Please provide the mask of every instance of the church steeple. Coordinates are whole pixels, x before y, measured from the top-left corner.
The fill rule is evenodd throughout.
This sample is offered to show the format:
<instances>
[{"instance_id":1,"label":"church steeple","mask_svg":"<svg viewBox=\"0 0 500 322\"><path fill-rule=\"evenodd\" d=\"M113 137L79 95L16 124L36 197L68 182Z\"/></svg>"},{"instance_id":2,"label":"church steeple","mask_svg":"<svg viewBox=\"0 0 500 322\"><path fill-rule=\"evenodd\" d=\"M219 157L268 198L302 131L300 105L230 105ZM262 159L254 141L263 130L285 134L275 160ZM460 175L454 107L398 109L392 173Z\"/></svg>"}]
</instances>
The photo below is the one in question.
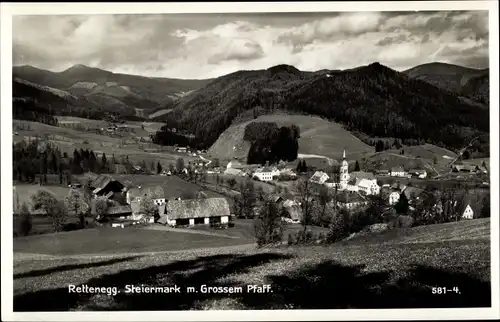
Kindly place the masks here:
<instances>
[{"instance_id":1,"label":"church steeple","mask_svg":"<svg viewBox=\"0 0 500 322\"><path fill-rule=\"evenodd\" d=\"M345 152L345 148L343 151L343 158L345 161L346 156Z\"/></svg>"}]
</instances>

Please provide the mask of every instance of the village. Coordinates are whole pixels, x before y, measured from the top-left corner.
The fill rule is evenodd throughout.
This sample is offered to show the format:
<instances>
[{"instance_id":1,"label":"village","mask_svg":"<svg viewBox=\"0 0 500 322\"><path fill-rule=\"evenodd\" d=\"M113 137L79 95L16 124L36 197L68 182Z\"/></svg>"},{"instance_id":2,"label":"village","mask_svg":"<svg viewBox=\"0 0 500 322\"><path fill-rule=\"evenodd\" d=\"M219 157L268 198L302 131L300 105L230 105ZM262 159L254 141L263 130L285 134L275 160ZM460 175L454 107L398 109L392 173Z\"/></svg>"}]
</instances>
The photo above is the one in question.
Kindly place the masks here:
<instances>
[{"instance_id":1,"label":"village","mask_svg":"<svg viewBox=\"0 0 500 322\"><path fill-rule=\"evenodd\" d=\"M169 187L158 185L148 185L134 184L133 179L123 183L113 174L86 173L70 185L68 196L77 193L85 195L85 190L91 193L90 212L92 217L113 227L122 228L139 224L162 225L173 227L189 227L201 225L208 225L215 228L229 228L237 217L235 205L245 182L261 185L261 200L271 200L284 210L282 220L291 224L299 224L304 221L303 208L304 197L299 195L297 184L301 182L307 184L311 198L320 195L323 188L327 199L322 202L336 208L351 211L361 211L369 205L373 197L381 198L388 208L395 207L403 196L409 211L413 211L431 194L436 195L437 189L431 190L419 186L418 182L429 178L426 169L405 169L400 166L374 172L361 171L357 162L352 172L352 163L348 162L345 149L337 172L329 173L322 170L307 169L304 160L300 160L295 169L282 162L278 165L252 166L235 159L228 162L224 168L219 160L212 161L204 157L205 151L193 151L186 147L174 147L177 154L198 158L185 164L180 156L176 164L162 166L159 162L153 171L148 170L146 166L133 165L132 170L136 176L164 177L177 176L186 181L193 181L201 188L185 195L168 193ZM482 203L474 198L464 197L456 211L461 219L471 219L481 217ZM474 166L452 164L450 173L485 174L488 169ZM215 197L208 197L201 187L208 188L209 182L216 180L210 187L221 194ZM432 209L443 212L443 200L436 197ZM259 211L258 203L254 203L252 211L256 217ZM459 200L454 200L455 207Z\"/></svg>"}]
</instances>

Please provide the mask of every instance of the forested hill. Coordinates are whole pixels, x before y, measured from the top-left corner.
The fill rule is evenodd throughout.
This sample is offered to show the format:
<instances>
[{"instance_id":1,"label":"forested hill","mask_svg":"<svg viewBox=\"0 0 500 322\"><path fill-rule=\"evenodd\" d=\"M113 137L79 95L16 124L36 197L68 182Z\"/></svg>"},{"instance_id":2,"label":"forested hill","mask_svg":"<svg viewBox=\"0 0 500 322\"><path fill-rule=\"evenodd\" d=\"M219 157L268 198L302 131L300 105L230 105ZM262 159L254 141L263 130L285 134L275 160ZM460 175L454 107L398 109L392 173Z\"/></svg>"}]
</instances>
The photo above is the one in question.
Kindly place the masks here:
<instances>
[{"instance_id":1,"label":"forested hill","mask_svg":"<svg viewBox=\"0 0 500 322\"><path fill-rule=\"evenodd\" d=\"M179 128L196 135L196 140L206 147L210 146L231 124L237 118L243 115L253 115L272 114L275 109L285 110L296 113L321 116L345 125L350 130L360 131L372 136L406 139L418 139L449 148L460 148L471 138L479 134L489 132L489 111L475 104L469 103L450 91L444 90L424 81L412 78L378 63L342 71L322 71L314 73L300 71L293 66L279 65L265 70L241 71L220 77L194 93L175 102L172 112L158 118L166 121L170 128Z\"/></svg>"}]
</instances>

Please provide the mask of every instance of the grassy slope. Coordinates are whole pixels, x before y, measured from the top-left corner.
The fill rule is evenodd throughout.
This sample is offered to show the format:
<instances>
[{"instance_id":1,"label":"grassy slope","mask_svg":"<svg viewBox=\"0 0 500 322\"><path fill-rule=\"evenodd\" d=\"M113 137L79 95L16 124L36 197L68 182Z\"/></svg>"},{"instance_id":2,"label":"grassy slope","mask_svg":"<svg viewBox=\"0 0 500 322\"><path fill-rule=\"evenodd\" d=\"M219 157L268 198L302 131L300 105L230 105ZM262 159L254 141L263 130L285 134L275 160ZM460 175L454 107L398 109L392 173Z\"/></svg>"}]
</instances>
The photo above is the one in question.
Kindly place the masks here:
<instances>
[{"instance_id":1,"label":"grassy slope","mask_svg":"<svg viewBox=\"0 0 500 322\"><path fill-rule=\"evenodd\" d=\"M490 263L489 219L468 221L410 229L399 236L383 235L371 240L354 240L326 247L320 246L259 250L247 246L209 249L135 257L92 258L27 261L16 261L14 268L14 311L83 310L149 310L226 309L283 309L384 308L467 307L490 306ZM274 293L256 294L244 292L240 294L145 294L132 296L122 293L115 296L100 295L68 294L67 283L86 284L93 286L116 286L122 290L126 284L161 286L198 286L205 284L211 286L245 286L249 284L271 284ZM461 295L432 295L431 287L460 288Z\"/></svg>"},{"instance_id":2,"label":"grassy slope","mask_svg":"<svg viewBox=\"0 0 500 322\"><path fill-rule=\"evenodd\" d=\"M34 122L14 120L13 124L29 124L30 130L18 130L19 136L13 136L13 140L18 141L29 137L34 139L37 134L39 137L48 136L50 141L60 147L61 151L66 152L71 155L75 148L91 149L95 152L104 153L108 156L115 154L115 157L124 156L129 156L130 162L139 162L144 160L150 163L152 161L156 162L160 161L164 167L171 162L175 164L175 160L180 156L164 151L164 147L150 143L141 143L131 140L132 136L148 136L160 123L152 123L148 126L145 126L145 130L141 132L140 125L132 125L137 126L136 133L129 133L129 136L123 138L106 136L90 132L81 131L68 128L50 126L45 124ZM139 146L146 148L162 150L162 152L156 153L141 150ZM87 120L86 124L98 125L105 125L99 121ZM192 159L199 159L189 157L185 154L183 157L186 162ZM124 139L126 140L125 145L121 147Z\"/></svg>"},{"instance_id":3,"label":"grassy slope","mask_svg":"<svg viewBox=\"0 0 500 322\"><path fill-rule=\"evenodd\" d=\"M331 122L315 116L291 115L265 115L253 120L234 125L224 132L209 150L210 154L221 159L230 159L234 157L242 158L246 158L250 146L248 142L243 141L244 130L246 125L252 122L275 122L279 125L295 124L300 128L301 134L299 141L299 153L321 155L333 158L340 158L342 154L343 149L347 149L350 155L358 155L373 151L373 149L356 138L352 135L339 124ZM232 149L235 145L237 147L236 151Z\"/></svg>"}]
</instances>

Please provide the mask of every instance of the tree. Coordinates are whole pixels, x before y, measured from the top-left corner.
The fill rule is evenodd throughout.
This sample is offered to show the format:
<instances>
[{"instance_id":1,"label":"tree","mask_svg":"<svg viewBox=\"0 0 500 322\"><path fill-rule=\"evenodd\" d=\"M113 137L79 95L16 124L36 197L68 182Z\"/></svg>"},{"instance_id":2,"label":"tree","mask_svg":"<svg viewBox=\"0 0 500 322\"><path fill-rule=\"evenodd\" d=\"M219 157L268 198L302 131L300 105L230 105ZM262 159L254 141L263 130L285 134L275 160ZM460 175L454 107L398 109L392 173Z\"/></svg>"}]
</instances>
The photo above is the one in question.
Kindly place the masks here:
<instances>
[{"instance_id":1,"label":"tree","mask_svg":"<svg viewBox=\"0 0 500 322\"><path fill-rule=\"evenodd\" d=\"M161 162L158 162L156 168L156 170L157 174L161 174L163 169L160 163Z\"/></svg>"},{"instance_id":2,"label":"tree","mask_svg":"<svg viewBox=\"0 0 500 322\"><path fill-rule=\"evenodd\" d=\"M45 212L52 219L52 223L53 229L57 232L61 230L67 217L67 211L63 203L59 201L50 193L44 190L39 190L36 194L31 197L32 201L32 206L33 210L41 210Z\"/></svg>"},{"instance_id":3,"label":"tree","mask_svg":"<svg viewBox=\"0 0 500 322\"><path fill-rule=\"evenodd\" d=\"M360 171L360 166L358 160L356 160L355 164L354 171Z\"/></svg>"},{"instance_id":4,"label":"tree","mask_svg":"<svg viewBox=\"0 0 500 322\"><path fill-rule=\"evenodd\" d=\"M105 153L104 152L101 158L101 172L105 172L104 173L108 171L108 167L107 160Z\"/></svg>"},{"instance_id":5,"label":"tree","mask_svg":"<svg viewBox=\"0 0 500 322\"><path fill-rule=\"evenodd\" d=\"M349 223L350 219L349 218L350 214L346 208L341 208L338 212L334 213L331 224L330 224L326 239L328 243L334 243L344 238L349 235Z\"/></svg>"},{"instance_id":6,"label":"tree","mask_svg":"<svg viewBox=\"0 0 500 322\"><path fill-rule=\"evenodd\" d=\"M178 158L176 161L176 167L177 173L182 173L184 169L184 160L182 158Z\"/></svg>"},{"instance_id":7,"label":"tree","mask_svg":"<svg viewBox=\"0 0 500 322\"><path fill-rule=\"evenodd\" d=\"M284 224L281 219L280 212L278 206L274 202L270 201L266 201L260 209L257 217L254 222L254 232L258 247L269 244L279 243L283 240Z\"/></svg>"},{"instance_id":8,"label":"tree","mask_svg":"<svg viewBox=\"0 0 500 322\"><path fill-rule=\"evenodd\" d=\"M66 198L66 206L68 210L74 212L75 215L78 216L80 223L80 227L84 228L85 224L85 215L89 210L90 206L85 199L85 197L79 190L71 189L69 194Z\"/></svg>"},{"instance_id":9,"label":"tree","mask_svg":"<svg viewBox=\"0 0 500 322\"><path fill-rule=\"evenodd\" d=\"M106 197L102 196L100 196L95 199L95 218L96 220L100 220L105 217L106 214L109 207L109 201Z\"/></svg>"},{"instance_id":10,"label":"tree","mask_svg":"<svg viewBox=\"0 0 500 322\"><path fill-rule=\"evenodd\" d=\"M234 187L237 183L236 179L232 178L229 178L227 182L231 189L235 188Z\"/></svg>"},{"instance_id":11,"label":"tree","mask_svg":"<svg viewBox=\"0 0 500 322\"><path fill-rule=\"evenodd\" d=\"M485 195L482 200L482 204L479 216L481 218L489 218L490 216L490 197L489 193Z\"/></svg>"},{"instance_id":12,"label":"tree","mask_svg":"<svg viewBox=\"0 0 500 322\"><path fill-rule=\"evenodd\" d=\"M168 170L171 172L169 173L174 173L175 171L175 166L171 163L169 163L168 168Z\"/></svg>"},{"instance_id":13,"label":"tree","mask_svg":"<svg viewBox=\"0 0 500 322\"><path fill-rule=\"evenodd\" d=\"M158 211L158 206L155 204L154 199L154 194L150 189L142 199L141 197L140 206L140 211L146 215L151 216L155 216Z\"/></svg>"},{"instance_id":14,"label":"tree","mask_svg":"<svg viewBox=\"0 0 500 322\"><path fill-rule=\"evenodd\" d=\"M32 228L32 221L28 205L24 202L21 207L18 209L18 213L20 217L19 223L17 231L19 235L23 236L27 236L31 230Z\"/></svg>"},{"instance_id":15,"label":"tree","mask_svg":"<svg viewBox=\"0 0 500 322\"><path fill-rule=\"evenodd\" d=\"M254 208L257 198L255 192L255 188L253 182L250 180L246 180L246 182L241 182L240 189L241 195L239 199L240 203L239 207L241 208L241 213L243 217L248 218L252 218L254 214L253 212Z\"/></svg>"},{"instance_id":16,"label":"tree","mask_svg":"<svg viewBox=\"0 0 500 322\"><path fill-rule=\"evenodd\" d=\"M301 206L302 214L303 218L302 219L303 230L305 234L307 229L307 225L310 224L313 207L313 199L312 188L308 180L301 180L297 185L298 198Z\"/></svg>"},{"instance_id":17,"label":"tree","mask_svg":"<svg viewBox=\"0 0 500 322\"><path fill-rule=\"evenodd\" d=\"M409 203L408 198L407 198L405 193L401 193L398 201L395 205L394 207L397 213L401 215L403 215L407 213L409 209Z\"/></svg>"},{"instance_id":18,"label":"tree","mask_svg":"<svg viewBox=\"0 0 500 322\"><path fill-rule=\"evenodd\" d=\"M329 190L326 186L321 186L319 192L318 196L319 208L319 220L316 220L317 224L319 224L326 220L325 219L327 211L327 205L330 200L331 196Z\"/></svg>"},{"instance_id":19,"label":"tree","mask_svg":"<svg viewBox=\"0 0 500 322\"><path fill-rule=\"evenodd\" d=\"M384 150L384 142L382 140L378 140L376 144L375 145L375 152L380 152Z\"/></svg>"}]
</instances>

